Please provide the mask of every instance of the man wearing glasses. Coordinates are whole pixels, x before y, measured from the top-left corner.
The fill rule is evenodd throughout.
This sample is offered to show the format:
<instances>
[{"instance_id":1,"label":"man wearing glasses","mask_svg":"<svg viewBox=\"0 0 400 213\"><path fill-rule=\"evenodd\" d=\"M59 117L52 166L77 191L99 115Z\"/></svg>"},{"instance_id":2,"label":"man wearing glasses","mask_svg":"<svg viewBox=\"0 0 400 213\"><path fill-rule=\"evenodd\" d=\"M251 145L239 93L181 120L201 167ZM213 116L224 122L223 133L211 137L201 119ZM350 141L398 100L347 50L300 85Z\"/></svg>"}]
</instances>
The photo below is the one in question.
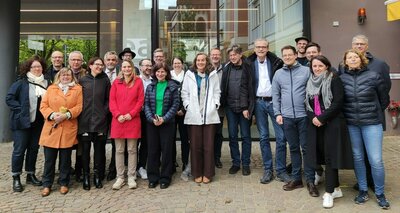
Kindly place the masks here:
<instances>
[{"instance_id":1,"label":"man wearing glasses","mask_svg":"<svg viewBox=\"0 0 400 213\"><path fill-rule=\"evenodd\" d=\"M54 79L54 77L59 70L63 67L63 61L64 55L62 52L58 51L54 51L51 55L51 60L52 64L50 66L47 70L46 74L46 78L50 80L52 82Z\"/></svg>"}]
</instances>

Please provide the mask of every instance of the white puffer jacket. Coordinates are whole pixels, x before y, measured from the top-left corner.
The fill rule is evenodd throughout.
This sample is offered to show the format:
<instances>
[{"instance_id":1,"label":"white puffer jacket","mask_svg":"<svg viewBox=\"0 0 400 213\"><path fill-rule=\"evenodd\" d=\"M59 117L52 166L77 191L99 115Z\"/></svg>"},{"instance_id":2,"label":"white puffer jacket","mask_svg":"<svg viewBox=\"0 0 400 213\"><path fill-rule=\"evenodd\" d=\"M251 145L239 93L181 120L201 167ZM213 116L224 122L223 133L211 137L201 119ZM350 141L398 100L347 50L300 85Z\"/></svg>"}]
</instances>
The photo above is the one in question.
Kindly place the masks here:
<instances>
[{"instance_id":1,"label":"white puffer jacket","mask_svg":"<svg viewBox=\"0 0 400 213\"><path fill-rule=\"evenodd\" d=\"M220 123L220 121L218 113L218 109L220 105L220 96L221 94L219 78L215 70L210 73L208 79L206 90L206 99L204 102L205 106L204 107L203 117L200 112L200 108L198 98L198 92L196 78L194 72L189 70L186 73L183 83L181 93L184 108L186 109L186 115L185 113L184 123L190 125L196 125L215 124Z\"/></svg>"}]
</instances>

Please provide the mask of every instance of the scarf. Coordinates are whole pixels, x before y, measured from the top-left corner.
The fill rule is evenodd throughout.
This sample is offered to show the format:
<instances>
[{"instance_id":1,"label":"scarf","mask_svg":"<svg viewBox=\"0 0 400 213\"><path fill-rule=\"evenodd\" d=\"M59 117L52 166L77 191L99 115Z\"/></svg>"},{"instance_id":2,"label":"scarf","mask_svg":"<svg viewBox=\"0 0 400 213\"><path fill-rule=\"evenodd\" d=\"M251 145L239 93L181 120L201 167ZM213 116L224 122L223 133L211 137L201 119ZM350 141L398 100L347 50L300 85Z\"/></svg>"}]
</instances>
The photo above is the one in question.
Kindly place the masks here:
<instances>
[{"instance_id":1,"label":"scarf","mask_svg":"<svg viewBox=\"0 0 400 213\"><path fill-rule=\"evenodd\" d=\"M38 97L42 97L46 91L46 89L43 89L47 87L47 82L44 78L43 74L42 73L39 77L35 75L29 71L27 74L28 81L34 84L38 84L36 85L35 86L35 96ZM40 85L44 87L37 86Z\"/></svg>"},{"instance_id":2,"label":"scarf","mask_svg":"<svg viewBox=\"0 0 400 213\"><path fill-rule=\"evenodd\" d=\"M204 73L200 73L198 71L195 75L198 88L198 99L200 108L200 112L203 117L205 98L206 100L206 89L207 85L208 75Z\"/></svg>"},{"instance_id":3,"label":"scarf","mask_svg":"<svg viewBox=\"0 0 400 213\"><path fill-rule=\"evenodd\" d=\"M64 95L68 92L69 88L70 87L71 87L75 86L75 82L71 82L71 83L64 84L60 83L58 84L59 88L63 91Z\"/></svg>"},{"instance_id":4,"label":"scarf","mask_svg":"<svg viewBox=\"0 0 400 213\"><path fill-rule=\"evenodd\" d=\"M308 101L314 99L316 95L317 96L321 95L324 107L327 109L331 106L331 104L333 97L331 89L331 83L333 75L333 73L326 70L319 76L311 75L307 83L306 92L306 100L305 102L307 110L313 112L313 110Z\"/></svg>"}]
</instances>

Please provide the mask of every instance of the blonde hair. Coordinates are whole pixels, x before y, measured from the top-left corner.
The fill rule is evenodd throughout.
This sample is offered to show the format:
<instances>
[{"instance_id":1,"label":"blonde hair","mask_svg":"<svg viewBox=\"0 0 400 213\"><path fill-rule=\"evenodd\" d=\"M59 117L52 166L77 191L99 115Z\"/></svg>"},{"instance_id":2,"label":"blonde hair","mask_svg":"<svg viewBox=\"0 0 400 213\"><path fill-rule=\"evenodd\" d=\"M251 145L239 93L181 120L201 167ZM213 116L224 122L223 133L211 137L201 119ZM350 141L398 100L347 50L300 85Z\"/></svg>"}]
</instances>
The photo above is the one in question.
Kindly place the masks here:
<instances>
[{"instance_id":1,"label":"blonde hair","mask_svg":"<svg viewBox=\"0 0 400 213\"><path fill-rule=\"evenodd\" d=\"M132 72L131 77L132 77L127 84L129 88L134 86L135 81L137 77L136 74L134 63L130 60L123 60L123 62L121 64L121 68L122 66L122 65L125 62L129 63L132 68ZM119 71L119 76L118 76L120 80L120 82L124 82L125 80L122 70L121 71L120 73Z\"/></svg>"},{"instance_id":2,"label":"blonde hair","mask_svg":"<svg viewBox=\"0 0 400 213\"><path fill-rule=\"evenodd\" d=\"M72 76L72 81L75 83L77 83L77 80L71 68L66 67L62 67L64 68L60 69L55 76L53 84L57 85L58 84L60 83L60 75L65 73L70 72Z\"/></svg>"},{"instance_id":3,"label":"blonde hair","mask_svg":"<svg viewBox=\"0 0 400 213\"><path fill-rule=\"evenodd\" d=\"M354 53L358 55L360 57L361 61L360 68L363 69L361 68L366 68L369 62L369 60L365 57L366 56L359 51L354 49L350 49L348 50L344 53L342 64L346 69L349 69L348 65L346 63L346 58L349 53Z\"/></svg>"}]
</instances>

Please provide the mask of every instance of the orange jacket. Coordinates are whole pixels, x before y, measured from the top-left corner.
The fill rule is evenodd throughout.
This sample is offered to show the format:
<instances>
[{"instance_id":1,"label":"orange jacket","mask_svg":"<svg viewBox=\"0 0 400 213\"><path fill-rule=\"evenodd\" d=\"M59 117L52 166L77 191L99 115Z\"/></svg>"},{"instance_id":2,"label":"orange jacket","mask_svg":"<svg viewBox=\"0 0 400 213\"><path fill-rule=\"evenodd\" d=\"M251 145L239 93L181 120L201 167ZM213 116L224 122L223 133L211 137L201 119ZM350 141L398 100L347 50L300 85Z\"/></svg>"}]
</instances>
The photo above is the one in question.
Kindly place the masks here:
<instances>
[{"instance_id":1,"label":"orange jacket","mask_svg":"<svg viewBox=\"0 0 400 213\"><path fill-rule=\"evenodd\" d=\"M56 85L51 85L47 90L47 91L43 98L40 106L40 110L44 117L45 121L41 134L39 143L40 145L52 148L69 148L78 143L77 139L78 123L77 117L78 117L82 110L82 105L83 99L82 92L82 88L80 85L76 85L70 88L69 89L66 95L64 95L61 89ZM69 120L67 119L62 122L58 124L56 128L53 128L54 122L53 120L49 120L49 116L54 112L59 112L61 107L66 107L71 114L71 118Z\"/></svg>"}]
</instances>

